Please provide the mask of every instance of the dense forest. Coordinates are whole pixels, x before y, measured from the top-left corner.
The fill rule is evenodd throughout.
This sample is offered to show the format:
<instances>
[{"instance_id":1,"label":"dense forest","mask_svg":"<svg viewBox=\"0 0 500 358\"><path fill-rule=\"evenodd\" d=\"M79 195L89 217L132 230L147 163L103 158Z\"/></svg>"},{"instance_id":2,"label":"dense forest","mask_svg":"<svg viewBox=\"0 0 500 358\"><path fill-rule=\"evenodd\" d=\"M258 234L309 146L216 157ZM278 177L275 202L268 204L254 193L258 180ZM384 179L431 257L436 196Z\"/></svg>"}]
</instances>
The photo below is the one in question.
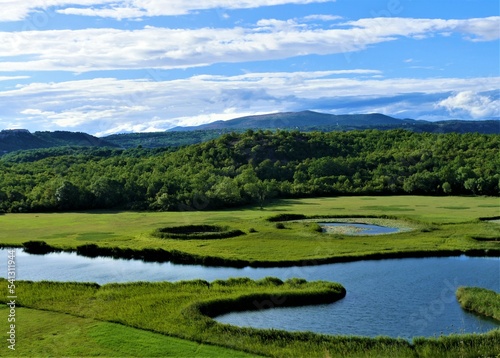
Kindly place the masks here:
<instances>
[{"instance_id":1,"label":"dense forest","mask_svg":"<svg viewBox=\"0 0 500 358\"><path fill-rule=\"evenodd\" d=\"M54 148L12 153L0 158L0 210L7 212L59 211L115 208L141 210L198 210L237 206L252 203L263 205L269 198L333 195L382 195L405 194L448 195L499 195L500 169L500 135L418 133L402 130L379 131L375 130L341 132L257 131L249 130L243 133L228 133L208 142L174 149L149 149L139 148L123 150L106 148Z\"/></svg>"}]
</instances>

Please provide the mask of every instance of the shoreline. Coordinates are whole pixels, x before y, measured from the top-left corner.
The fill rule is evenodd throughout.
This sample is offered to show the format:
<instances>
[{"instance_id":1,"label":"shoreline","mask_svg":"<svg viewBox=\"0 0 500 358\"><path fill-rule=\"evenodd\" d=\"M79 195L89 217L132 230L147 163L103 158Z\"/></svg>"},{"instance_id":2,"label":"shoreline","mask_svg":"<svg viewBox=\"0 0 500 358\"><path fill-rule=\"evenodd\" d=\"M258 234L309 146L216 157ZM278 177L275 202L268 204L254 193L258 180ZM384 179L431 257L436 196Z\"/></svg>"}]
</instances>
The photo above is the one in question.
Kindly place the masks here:
<instances>
[{"instance_id":1,"label":"shoreline","mask_svg":"<svg viewBox=\"0 0 500 358\"><path fill-rule=\"evenodd\" d=\"M106 257L129 260L131 259L159 263L170 262L174 264L199 265L210 267L220 267L243 268L247 267L258 268L274 268L310 266L358 261L371 260L440 257L458 257L464 255L470 257L500 257L500 249L470 249L462 250L458 249L440 250L421 250L394 252L381 252L362 255L354 255L336 256L314 259L270 261L232 259L210 256L201 256L175 250L170 251L162 249L147 249L137 250L114 247L100 247L94 244L82 245L74 249L62 249L45 244L39 245L34 245L27 241L26 245L16 245L0 244L0 248L4 249L23 248L27 253L40 255L59 252L75 253L80 256L92 258L97 257ZM31 241L38 243L44 241Z\"/></svg>"}]
</instances>

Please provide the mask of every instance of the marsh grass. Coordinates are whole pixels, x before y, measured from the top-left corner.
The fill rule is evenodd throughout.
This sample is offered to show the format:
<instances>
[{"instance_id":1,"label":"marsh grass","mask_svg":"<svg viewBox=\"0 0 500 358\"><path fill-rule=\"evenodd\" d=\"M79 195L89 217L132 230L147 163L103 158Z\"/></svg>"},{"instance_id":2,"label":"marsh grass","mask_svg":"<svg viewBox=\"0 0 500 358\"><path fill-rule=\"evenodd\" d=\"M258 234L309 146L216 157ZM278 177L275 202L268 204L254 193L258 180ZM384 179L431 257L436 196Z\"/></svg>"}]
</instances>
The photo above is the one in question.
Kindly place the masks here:
<instances>
[{"instance_id":1,"label":"marsh grass","mask_svg":"<svg viewBox=\"0 0 500 358\"><path fill-rule=\"evenodd\" d=\"M431 197L395 196L391 197L346 197L282 200L274 202L263 210L255 206L230 210L198 212L194 211L161 213L155 212L110 212L102 211L75 213L31 214L7 214L0 217L0 246L20 246L27 241L44 241L53 248L65 250L76 250L78 246L96 245L104 252L129 256L146 254L150 258L175 257L176 262L201 263L204 259L211 263L225 265L282 266L336 262L360 259L364 257L377 258L382 254L386 257L416 257L464 253L468 250L489 250L490 254L498 250L498 242L473 240L472 236L489 238L498 236L498 223L478 219L498 216L498 198L480 197ZM416 224L418 230L388 235L371 236L367 246L365 237L347 237L341 240L311 229L302 224L295 225L290 221L286 221L287 230L278 230L266 219L281 214L292 215L295 219L307 216L324 217L391 218L403 223ZM228 239L214 240L205 239L197 240L160 239L151 234L154 229L184 225L212 225L227 226L248 233L251 227L257 232ZM414 209L414 211L392 212L361 209L367 203L368 198L371 205L387 208L401 207ZM469 206L471 210L454 210L440 209L439 206Z\"/></svg>"},{"instance_id":2,"label":"marsh grass","mask_svg":"<svg viewBox=\"0 0 500 358\"><path fill-rule=\"evenodd\" d=\"M8 349L4 346L0 348L0 357L86 357L90 356L117 357L205 357L209 358L256 357L254 355L217 346L203 344L130 327L119 324L107 322L61 313L24 308L16 308L17 326L16 338L17 342L15 351ZM4 313L5 309L0 309L0 316Z\"/></svg>"},{"instance_id":3,"label":"marsh grass","mask_svg":"<svg viewBox=\"0 0 500 358\"><path fill-rule=\"evenodd\" d=\"M306 332L288 332L280 330L267 330L237 327L218 323L210 317L231 310L282 307L288 305L325 303L340 299L345 293L341 285L322 281L310 282L300 279L292 279L284 282L274 277L256 281L244 278L208 282L203 280L149 283L145 282L100 285L89 283L33 282L20 281L18 290L20 318L25 314L30 317L24 324L23 334L29 334L29 339L42 338L28 343L28 355L43 355L86 356L109 355L160 356L157 345L173 344L166 351L177 357L194 356L193 349L200 349L200 356L245 356L237 352L224 350L226 348L254 354L275 357L454 357L494 356L498 352L499 330L479 335L473 334L434 338L417 338L410 342L406 340L383 337L330 336ZM53 350L56 337L58 342L57 350ZM214 351L202 351L205 347ZM3 278L0 285L7 284ZM23 340L28 336L19 336ZM132 347L136 343L140 346Z\"/></svg>"},{"instance_id":4,"label":"marsh grass","mask_svg":"<svg viewBox=\"0 0 500 358\"><path fill-rule=\"evenodd\" d=\"M500 293L487 289L476 287L459 287L456 292L456 296L462 308L468 311L484 316L493 318L500 322Z\"/></svg>"},{"instance_id":5,"label":"marsh grass","mask_svg":"<svg viewBox=\"0 0 500 358\"><path fill-rule=\"evenodd\" d=\"M237 229L231 229L226 226L212 225L208 225L189 225L169 227L161 228L157 229L153 232L153 236L165 239L195 240L214 239L221 239L239 236L246 234L242 231Z\"/></svg>"},{"instance_id":6,"label":"marsh grass","mask_svg":"<svg viewBox=\"0 0 500 358\"><path fill-rule=\"evenodd\" d=\"M152 261L239 267L254 266L261 267L307 265L368 259L462 255L500 256L499 242L488 239L498 237L499 224L490 220L498 216L498 198L476 197L398 197L352 197L279 200L263 210L253 207L202 213L193 211L160 213L102 211L78 213L40 214L9 214L0 216L0 246L20 246L28 240L46 243L28 244L32 249L77 251L81 255L139 259ZM181 283L140 283L103 285L74 283L22 282L19 288L20 303L26 307L67 313L89 319L110 322L176 337L268 356L285 357L315 356L348 357L405 357L474 356L475 349L484 356L494 356L498 351L499 332L493 332L486 335L466 335L459 339L444 337L436 339L417 339L413 342L382 337L376 338L325 336L316 334L242 328L217 323L204 313L242 303L242 297L249 297L266 307L272 307L285 294L314 303L313 297L320 297L327 283L308 283L290 280L284 283L273 280L257 283L250 280L209 282L198 280ZM308 224L286 221L286 230L276 229L274 222L265 219L281 214L303 219L305 214L319 218L339 216L357 218L369 217L375 220L391 219L417 226L415 231L369 237L345 237L324 234ZM162 239L150 234L154 229L180 225L216 225L233 227L253 234L218 240L203 239L195 240ZM443 207L470 207L466 210L444 209ZM48 340L37 343L41 347L50 344ZM72 337L74 343L78 347L78 337ZM40 321L37 329L44 330ZM365 206L370 199L370 207Z\"/></svg>"},{"instance_id":7,"label":"marsh grass","mask_svg":"<svg viewBox=\"0 0 500 358\"><path fill-rule=\"evenodd\" d=\"M97 320L111 322L198 342L202 342L255 353L286 355L281 353L290 349L282 346L284 340L298 346L297 354L302 355L324 349L317 343L302 342L293 335L285 332L242 330L217 323L204 314L203 310L220 311L234 307L238 309L252 309L334 302L346 295L343 287L338 284L326 282L307 282L299 280L283 281L273 278L256 281L245 279L234 279L209 283L203 280L185 281L174 283L164 282L156 283L140 282L125 284L110 284L101 286L90 283L33 282L25 281L18 282L19 306L41 310L47 310ZM0 284L7 284L2 278Z\"/></svg>"},{"instance_id":8,"label":"marsh grass","mask_svg":"<svg viewBox=\"0 0 500 358\"><path fill-rule=\"evenodd\" d=\"M417 356L422 357L442 358L461 357L497 357L500 350L500 330L498 329L480 335L470 334L443 336L436 338L414 338L413 343Z\"/></svg>"}]
</instances>

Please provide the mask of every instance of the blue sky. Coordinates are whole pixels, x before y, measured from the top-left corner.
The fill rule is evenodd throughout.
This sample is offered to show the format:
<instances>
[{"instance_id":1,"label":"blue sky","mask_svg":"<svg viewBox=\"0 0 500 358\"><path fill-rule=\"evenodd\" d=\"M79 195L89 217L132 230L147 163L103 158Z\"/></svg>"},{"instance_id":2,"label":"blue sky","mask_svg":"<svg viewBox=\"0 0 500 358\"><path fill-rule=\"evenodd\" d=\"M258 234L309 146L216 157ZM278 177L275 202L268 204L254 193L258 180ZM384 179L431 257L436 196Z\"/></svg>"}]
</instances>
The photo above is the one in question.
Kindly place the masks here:
<instances>
[{"instance_id":1,"label":"blue sky","mask_svg":"<svg viewBox=\"0 0 500 358\"><path fill-rule=\"evenodd\" d=\"M286 111L312 110L334 114L379 112L396 117L432 120L455 119L482 120L500 117L500 6L497 0L192 0L0 0L0 129L59 130L81 131L101 136L125 132L162 131L178 125L194 125L249 115Z\"/></svg>"}]
</instances>

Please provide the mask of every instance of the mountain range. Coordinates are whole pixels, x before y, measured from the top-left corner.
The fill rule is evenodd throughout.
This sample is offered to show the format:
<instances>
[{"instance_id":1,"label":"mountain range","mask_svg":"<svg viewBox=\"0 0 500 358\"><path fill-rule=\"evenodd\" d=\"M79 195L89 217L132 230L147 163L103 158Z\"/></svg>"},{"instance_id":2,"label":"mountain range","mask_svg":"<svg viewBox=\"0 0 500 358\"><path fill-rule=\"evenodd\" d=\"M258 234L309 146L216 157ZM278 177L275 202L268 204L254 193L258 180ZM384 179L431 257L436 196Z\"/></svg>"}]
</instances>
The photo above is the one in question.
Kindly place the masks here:
<instances>
[{"instance_id":1,"label":"mountain range","mask_svg":"<svg viewBox=\"0 0 500 358\"><path fill-rule=\"evenodd\" d=\"M473 121L457 120L449 120L433 122L423 120L405 119L400 119L378 113L366 114L354 114L338 115L322 113L311 111L302 111L300 112L287 112L241 117L225 121L217 121L197 126L175 127L167 131L184 131L226 129L236 130L255 129L296 129L308 131L313 130L327 131L338 130L377 129L407 129L419 132L428 132L441 133L456 132L460 133L475 132L487 134L500 134L500 120Z\"/></svg>"},{"instance_id":2,"label":"mountain range","mask_svg":"<svg viewBox=\"0 0 500 358\"><path fill-rule=\"evenodd\" d=\"M224 121L218 121L197 126L183 127L174 127L165 132L147 133L134 133L118 134L100 138L81 132L58 131L52 132L36 132L32 133L24 129L4 130L0 131L0 155L17 150L72 146L130 148L141 146L147 148L188 145L206 141L232 131L239 132L249 129L268 129L273 130L277 129L311 131L340 131L374 129L382 130L397 129L404 129L418 132L447 133L451 132L464 133L476 132L484 134L500 134L500 120L465 121L461 120L450 120L433 122L421 120L407 119L400 119L377 113L367 114L336 115L309 111L285 112L242 117Z\"/></svg>"},{"instance_id":3,"label":"mountain range","mask_svg":"<svg viewBox=\"0 0 500 358\"><path fill-rule=\"evenodd\" d=\"M51 132L45 131L32 133L28 130L24 129L14 129L10 130L4 130L0 131L0 155L11 151L67 146L102 147L116 147L116 145L103 139L85 133L79 132L59 131Z\"/></svg>"}]
</instances>

